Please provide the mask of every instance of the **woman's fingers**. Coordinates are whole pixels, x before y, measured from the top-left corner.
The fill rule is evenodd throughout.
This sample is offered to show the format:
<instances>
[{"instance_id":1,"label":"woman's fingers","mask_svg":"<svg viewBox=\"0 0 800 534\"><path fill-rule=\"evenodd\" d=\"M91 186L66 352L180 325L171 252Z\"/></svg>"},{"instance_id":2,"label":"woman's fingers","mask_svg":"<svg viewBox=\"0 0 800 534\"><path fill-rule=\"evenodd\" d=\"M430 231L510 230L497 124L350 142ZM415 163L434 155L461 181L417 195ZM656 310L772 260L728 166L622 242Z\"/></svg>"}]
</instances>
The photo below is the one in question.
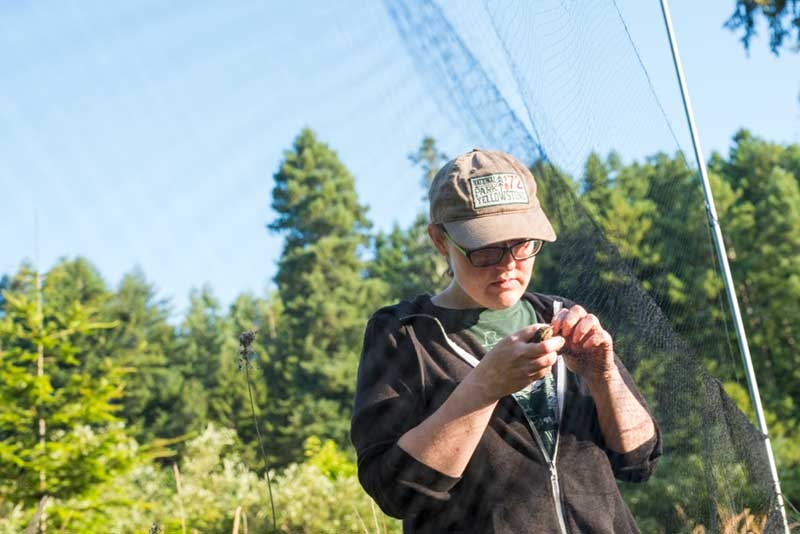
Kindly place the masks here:
<instances>
[{"instance_id":1,"label":"woman's fingers","mask_svg":"<svg viewBox=\"0 0 800 534\"><path fill-rule=\"evenodd\" d=\"M557 354L563 347L566 341L560 336L555 336L537 343L532 341L533 333L544 325L533 325L514 334L500 341L483 359L481 363L483 373L492 390L505 394L510 394L547 375L557 360Z\"/></svg>"},{"instance_id":2,"label":"woman's fingers","mask_svg":"<svg viewBox=\"0 0 800 534\"><path fill-rule=\"evenodd\" d=\"M575 325L572 330L571 341L574 346L582 346L585 340L592 335L603 330L598 319L594 314L587 314L580 319Z\"/></svg>"},{"instance_id":3,"label":"woman's fingers","mask_svg":"<svg viewBox=\"0 0 800 534\"><path fill-rule=\"evenodd\" d=\"M567 309L562 309L559 313L555 315L551 323L555 334L565 337L570 336L574 327L587 313L585 309L579 305L575 305Z\"/></svg>"},{"instance_id":4,"label":"woman's fingers","mask_svg":"<svg viewBox=\"0 0 800 534\"><path fill-rule=\"evenodd\" d=\"M567 349L573 351L581 351L588 350L587 341L596 335L601 333L601 338L610 342L610 336L603 328L598 318L594 314L588 313L582 306L576 305L561 311L554 317L552 324L554 332L557 336L561 336L567 340Z\"/></svg>"},{"instance_id":5,"label":"woman's fingers","mask_svg":"<svg viewBox=\"0 0 800 534\"><path fill-rule=\"evenodd\" d=\"M551 373L553 365L557 362L557 356L556 352L548 352L531 360L528 369L527 375L531 382L542 378Z\"/></svg>"}]
</instances>

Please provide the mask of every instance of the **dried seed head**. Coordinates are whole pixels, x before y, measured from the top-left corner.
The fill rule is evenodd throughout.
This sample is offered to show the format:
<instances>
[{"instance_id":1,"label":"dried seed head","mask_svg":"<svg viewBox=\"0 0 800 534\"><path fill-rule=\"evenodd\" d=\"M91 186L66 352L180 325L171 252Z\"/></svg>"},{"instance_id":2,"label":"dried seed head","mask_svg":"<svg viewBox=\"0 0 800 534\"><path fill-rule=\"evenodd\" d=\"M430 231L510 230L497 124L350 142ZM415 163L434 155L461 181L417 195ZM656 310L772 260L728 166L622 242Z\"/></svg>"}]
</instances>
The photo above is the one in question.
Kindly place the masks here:
<instances>
[{"instance_id":1,"label":"dried seed head","mask_svg":"<svg viewBox=\"0 0 800 534\"><path fill-rule=\"evenodd\" d=\"M553 330L551 326L547 325L540 328L533 334L532 341L536 343L539 343L545 340L550 338L553 334Z\"/></svg>"},{"instance_id":2,"label":"dried seed head","mask_svg":"<svg viewBox=\"0 0 800 534\"><path fill-rule=\"evenodd\" d=\"M250 330L252 331L247 331L243 333L239 336L239 341L243 348L249 348L255 340L256 330Z\"/></svg>"},{"instance_id":3,"label":"dried seed head","mask_svg":"<svg viewBox=\"0 0 800 534\"><path fill-rule=\"evenodd\" d=\"M250 363L255 359L255 355L251 346L255 340L257 330L251 330L243 333L239 336L240 347L238 353L238 364L239 370L250 367Z\"/></svg>"}]
</instances>

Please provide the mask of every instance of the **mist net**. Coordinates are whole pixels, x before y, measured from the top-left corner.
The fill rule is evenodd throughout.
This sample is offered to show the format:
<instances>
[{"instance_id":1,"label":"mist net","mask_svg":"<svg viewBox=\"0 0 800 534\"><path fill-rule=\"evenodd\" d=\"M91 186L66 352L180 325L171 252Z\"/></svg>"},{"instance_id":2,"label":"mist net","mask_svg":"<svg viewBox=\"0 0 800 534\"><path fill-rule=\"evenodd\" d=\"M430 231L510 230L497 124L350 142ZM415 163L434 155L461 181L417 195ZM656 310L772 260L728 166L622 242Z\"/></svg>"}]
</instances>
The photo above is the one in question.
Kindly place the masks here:
<instances>
[{"instance_id":1,"label":"mist net","mask_svg":"<svg viewBox=\"0 0 800 534\"><path fill-rule=\"evenodd\" d=\"M679 532L697 524L715 532L729 528L744 511L764 518L764 531L783 531L762 435L723 390L721 380L741 380L730 313L720 290L713 295L688 290L686 281L703 273L721 284L706 214L697 161L684 159L680 143L616 3L562 0L532 2L492 1L466 10L459 2L389 0L389 14L442 113L468 134L476 147L501 149L528 160L541 187L541 200L560 236L537 262L532 289L567 296L595 312L614 335L616 349L646 397L663 432L664 456L649 483L620 487L643 531ZM596 217L614 218L614 206L599 211L591 206L592 171L586 160L589 153L604 155L625 146L623 157L638 157L649 150L672 163L650 171L648 183L641 183L656 215L696 227L694 242L676 242L667 225L655 224L641 236L625 235L635 228L621 228L614 239L600 230ZM634 242L651 250L653 261L633 258L625 248ZM654 271L661 271L662 287L642 285L643 272L652 281ZM721 376L710 376L705 360L717 361ZM611 170L608 181L625 180ZM665 91L679 95L676 83ZM666 35L663 40L664 54L669 53ZM653 18L662 14L653 6Z\"/></svg>"}]
</instances>

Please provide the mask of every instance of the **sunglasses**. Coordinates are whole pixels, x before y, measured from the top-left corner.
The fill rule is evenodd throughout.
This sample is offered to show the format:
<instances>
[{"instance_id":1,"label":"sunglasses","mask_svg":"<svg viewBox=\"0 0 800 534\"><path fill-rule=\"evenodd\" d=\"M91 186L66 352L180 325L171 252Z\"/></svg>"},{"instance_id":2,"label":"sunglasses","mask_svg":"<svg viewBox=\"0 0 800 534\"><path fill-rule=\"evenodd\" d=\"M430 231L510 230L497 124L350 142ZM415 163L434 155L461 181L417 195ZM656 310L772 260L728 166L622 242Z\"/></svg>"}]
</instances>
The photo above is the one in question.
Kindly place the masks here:
<instances>
[{"instance_id":1,"label":"sunglasses","mask_svg":"<svg viewBox=\"0 0 800 534\"><path fill-rule=\"evenodd\" d=\"M528 259L539 253L543 245L543 241L538 239L528 239L516 242L508 246L504 246L494 245L468 250L456 243L446 231L443 231L444 235L454 246L458 250L467 258L474 267L486 267L495 265L501 262L506 253L510 253L513 259L519 261Z\"/></svg>"}]
</instances>

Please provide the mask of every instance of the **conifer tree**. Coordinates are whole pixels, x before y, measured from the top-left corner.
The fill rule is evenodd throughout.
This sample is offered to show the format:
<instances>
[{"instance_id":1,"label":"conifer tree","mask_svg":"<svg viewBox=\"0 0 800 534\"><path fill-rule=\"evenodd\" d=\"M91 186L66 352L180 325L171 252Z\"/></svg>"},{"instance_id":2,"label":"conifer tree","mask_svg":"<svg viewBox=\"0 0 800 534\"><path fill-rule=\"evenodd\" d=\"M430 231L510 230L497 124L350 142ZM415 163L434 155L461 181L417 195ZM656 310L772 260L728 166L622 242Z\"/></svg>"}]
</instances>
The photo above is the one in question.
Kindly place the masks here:
<instances>
[{"instance_id":1,"label":"conifer tree","mask_svg":"<svg viewBox=\"0 0 800 534\"><path fill-rule=\"evenodd\" d=\"M761 381L777 384L777 391L796 391L800 382L800 358L797 353L800 342L797 321L800 316L800 145L783 146L762 141L744 129L736 134L727 161L715 154L709 169L732 186L736 201L720 215L724 229L731 229L725 243L757 373ZM798 405L776 397L770 404L788 418Z\"/></svg>"},{"instance_id":2,"label":"conifer tree","mask_svg":"<svg viewBox=\"0 0 800 534\"><path fill-rule=\"evenodd\" d=\"M248 294L241 294L230 307L227 317L228 328L222 348L221 359L214 383L209 395L209 418L227 428L234 428L244 446L243 456L253 469L261 463L257 431L265 434L272 423L267 417L269 404L275 400L269 397L264 372L272 362L273 349L277 335L276 323L280 315L280 302L272 296L264 299ZM250 352L242 354L238 336L251 330L256 334ZM265 451L269 457L274 457L271 448Z\"/></svg>"},{"instance_id":3,"label":"conifer tree","mask_svg":"<svg viewBox=\"0 0 800 534\"><path fill-rule=\"evenodd\" d=\"M146 443L157 437L165 438L172 437L168 424L179 398L176 385L181 383L180 372L171 362L176 344L175 328L168 323L170 309L166 300L157 298L156 290L141 270L136 269L123 276L116 290L101 309L104 318L119 323L115 329L98 332L95 336L95 350L99 358L112 358L115 364L129 369L120 415L124 418L129 429L140 443Z\"/></svg>"},{"instance_id":4,"label":"conifer tree","mask_svg":"<svg viewBox=\"0 0 800 534\"><path fill-rule=\"evenodd\" d=\"M712 328L698 336L698 329L692 327L698 320L719 321L718 305L722 287L714 281L719 279L714 267L714 252L710 245L710 236L703 206L703 198L697 174L690 169L681 154L672 157L664 153L655 154L644 161L623 166L612 152L604 162L594 155L587 160L583 201L610 242L614 245L627 266L670 318L677 330L694 336L693 344L697 349L706 343L705 337L715 335Z\"/></svg>"},{"instance_id":5,"label":"conifer tree","mask_svg":"<svg viewBox=\"0 0 800 534\"><path fill-rule=\"evenodd\" d=\"M580 235L579 229L573 228L577 219L575 215L576 187L572 177L548 160L539 158L528 165L537 183L537 196L555 231L558 238L555 242L547 243L536 257L529 290L547 293L554 293L567 284L565 278L571 276L571 271L562 269L559 263L562 256L576 244L565 238L566 235Z\"/></svg>"},{"instance_id":6,"label":"conifer tree","mask_svg":"<svg viewBox=\"0 0 800 534\"><path fill-rule=\"evenodd\" d=\"M603 210L608 207L612 185L611 172L619 170L610 168L608 162L603 160L597 153L591 152L584 166L584 173L581 186L581 199L589 212L596 218L601 215Z\"/></svg>"},{"instance_id":7,"label":"conifer tree","mask_svg":"<svg viewBox=\"0 0 800 534\"><path fill-rule=\"evenodd\" d=\"M228 321L210 287L205 286L191 291L189 309L178 329L174 351L170 358L170 366L179 372L170 390L176 397L176 402L170 412L162 413L163 420L158 422L170 438L202 431L208 420L209 397L215 385L224 354L223 349L226 337L229 333Z\"/></svg>"},{"instance_id":8,"label":"conifer tree","mask_svg":"<svg viewBox=\"0 0 800 534\"><path fill-rule=\"evenodd\" d=\"M75 299L57 299L57 309L44 299L38 273L24 266L15 277L10 289L4 291L4 309L0 317L0 403L3 407L0 417L0 501L23 503L27 507L33 507L44 498L66 499L83 495L128 467L133 459L133 448L120 420L116 415L117 403L123 392L122 371L106 359L92 376L82 369L83 347L75 343L85 334L114 326L96 320L97 312ZM70 370L59 383L51 379L53 369Z\"/></svg>"},{"instance_id":9,"label":"conifer tree","mask_svg":"<svg viewBox=\"0 0 800 534\"><path fill-rule=\"evenodd\" d=\"M404 230L396 222L388 234L381 232L375 237L374 248L374 258L369 267L370 276L374 279L383 281L388 285L387 303L409 298L422 293L435 293L444 288L450 280L446 275L447 264L432 244L427 233L429 218L427 211L427 195L430 184L439 168L447 161L447 156L439 151L434 138L424 137L416 153L409 154L409 160L418 166L423 172L420 183L425 193L422 198L425 208L419 212L409 227Z\"/></svg>"},{"instance_id":10,"label":"conifer tree","mask_svg":"<svg viewBox=\"0 0 800 534\"><path fill-rule=\"evenodd\" d=\"M366 216L367 208L358 203L354 179L332 150L309 129L304 129L295 139L292 149L285 152L284 159L275 175L272 206L278 217L267 227L284 235L284 244L275 279L285 309L277 329L276 350L266 376L273 407L274 442L286 443L278 448L285 454L299 456L303 439L313 434L334 439L341 445L348 443L348 424L365 321L374 304L380 300L380 283L364 278L365 263L360 256L368 243L368 231L371 225Z\"/></svg>"},{"instance_id":11,"label":"conifer tree","mask_svg":"<svg viewBox=\"0 0 800 534\"><path fill-rule=\"evenodd\" d=\"M112 295L97 269L88 259L79 256L73 259L61 258L49 271L42 288L42 295L49 307L56 310L65 309L75 302L97 311L98 320L106 320L102 309ZM76 335L72 341L82 348L81 371L93 374L102 364L102 358L94 348L98 346L97 338L107 334L108 330L102 329ZM63 379L62 374L70 374L73 369L50 368L51 379L59 384Z\"/></svg>"}]
</instances>

